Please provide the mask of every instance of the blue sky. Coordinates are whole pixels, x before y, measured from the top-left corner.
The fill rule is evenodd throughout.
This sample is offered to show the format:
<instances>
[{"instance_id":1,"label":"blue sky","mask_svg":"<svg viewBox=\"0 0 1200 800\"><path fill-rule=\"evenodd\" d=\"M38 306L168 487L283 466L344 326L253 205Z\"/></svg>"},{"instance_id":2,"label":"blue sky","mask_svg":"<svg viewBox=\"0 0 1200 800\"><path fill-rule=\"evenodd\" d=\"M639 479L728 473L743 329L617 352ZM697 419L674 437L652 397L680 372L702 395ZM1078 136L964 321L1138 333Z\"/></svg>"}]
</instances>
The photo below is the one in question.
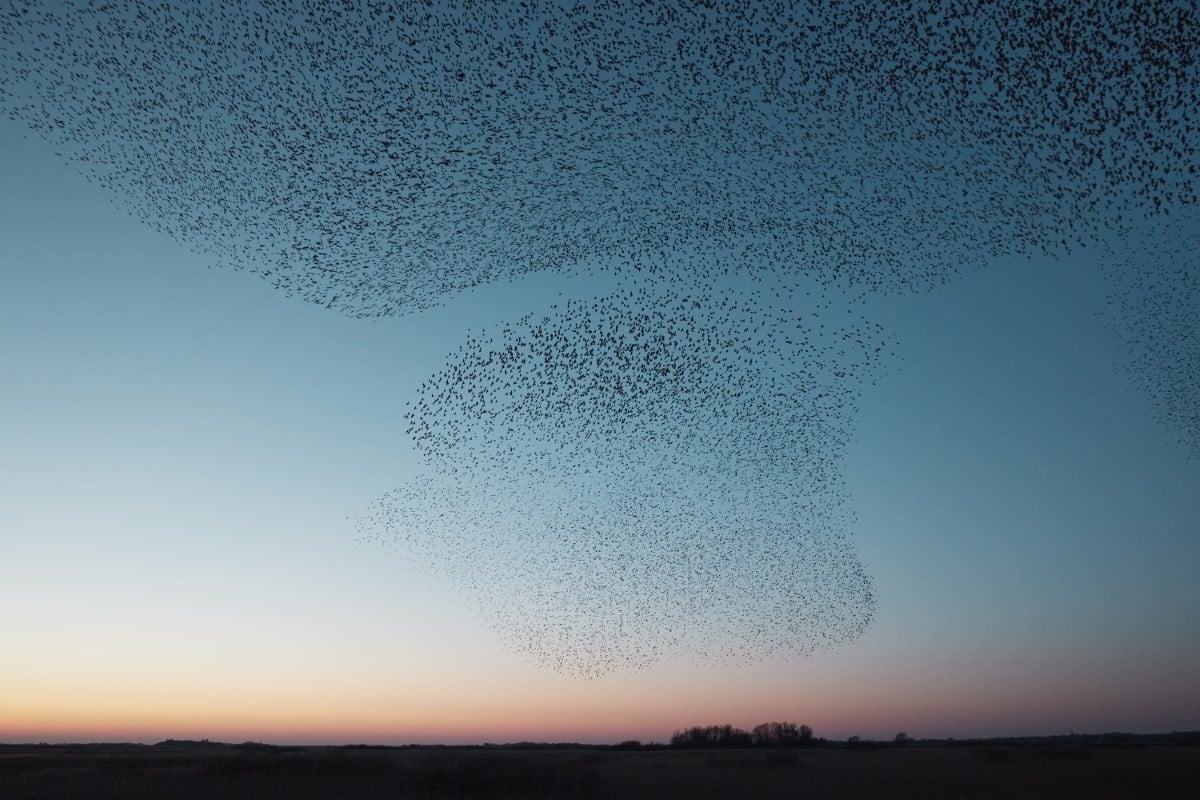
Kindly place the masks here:
<instances>
[{"instance_id":1,"label":"blue sky","mask_svg":"<svg viewBox=\"0 0 1200 800\"><path fill-rule=\"evenodd\" d=\"M1195 126L1188 116L1200 103L1194 4L945 10L939 6L759 3L692 6L431 4L421 16L366 2L333 12L313 2L284 17L263 6L17 3L0 21L0 446L0 604L17 611L0 622L0 741L206 738L299 741L661 740L682 725L796 720L827 736L954 736L1200 728L1200 447Z\"/></svg>"},{"instance_id":2,"label":"blue sky","mask_svg":"<svg viewBox=\"0 0 1200 800\"><path fill-rule=\"evenodd\" d=\"M896 338L896 357L862 399L844 469L858 523L853 539L878 593L876 619L859 641L832 652L726 667L669 660L640 672L581 682L528 664L477 617L469 601L401 553L355 543L355 519L372 500L420 473L403 418L405 402L471 329L517 316L559 295L596 288L546 275L480 291L424 315L364 321L290 299L251 275L219 269L133 218L14 122L2 126L0 358L4 365L0 588L6 642L0 724L5 740L207 735L282 740L664 739L673 727L725 719L748 726L768 717L799 718L826 735L961 735L1112 729L1162 730L1200 727L1200 620L1195 568L1200 562L1200 468L1153 418L1147 399L1130 382L1104 318L1106 288L1088 257L1004 261L931 292L870 298L866 311Z\"/></svg>"}]
</instances>

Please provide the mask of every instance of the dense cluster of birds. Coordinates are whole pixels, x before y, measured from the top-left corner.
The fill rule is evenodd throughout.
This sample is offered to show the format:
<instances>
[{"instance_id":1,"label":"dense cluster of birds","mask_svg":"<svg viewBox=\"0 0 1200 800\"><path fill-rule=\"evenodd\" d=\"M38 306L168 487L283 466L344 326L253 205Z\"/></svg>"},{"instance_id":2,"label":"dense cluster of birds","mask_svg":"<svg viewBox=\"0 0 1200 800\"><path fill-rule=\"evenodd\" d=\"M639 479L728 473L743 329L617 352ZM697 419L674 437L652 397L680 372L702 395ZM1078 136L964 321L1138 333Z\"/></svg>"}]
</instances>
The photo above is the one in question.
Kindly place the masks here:
<instances>
[{"instance_id":1,"label":"dense cluster of birds","mask_svg":"<svg viewBox=\"0 0 1200 800\"><path fill-rule=\"evenodd\" d=\"M1085 245L1109 222L1196 200L1197 10L1193 2L1029 4L927 1L911 3L773 2L665 3L271 2L189 4L13 0L0 21L5 98L9 113L39 130L152 224L263 276L285 291L357 315L397 314L438 303L457 290L533 270L566 269L592 257L615 258L634 268L655 268L655 252L686 247L693 239L771 243L763 259L802 272L883 290L928 286L997 254Z\"/></svg>"},{"instance_id":2,"label":"dense cluster of birds","mask_svg":"<svg viewBox=\"0 0 1200 800\"><path fill-rule=\"evenodd\" d=\"M423 479L384 497L360 523L364 538L398 542L468 589L497 628L543 665L582 676L640 666L667 655L740 662L774 652L799 653L857 637L875 607L870 582L848 542L853 521L838 463L850 437L849 421L864 383L874 379L890 347L880 327L784 285L740 286L734 282L672 284L658 280L588 301L573 301L469 339L421 389L408 414L415 443L429 468Z\"/></svg>"},{"instance_id":3,"label":"dense cluster of birds","mask_svg":"<svg viewBox=\"0 0 1200 800\"><path fill-rule=\"evenodd\" d=\"M191 4L12 0L0 16L0 94L7 114L38 131L148 223L232 267L256 272L286 293L356 316L398 315L433 306L469 288L535 271L606 273L620 278L616 292L536 312L466 344L421 388L408 416L427 476L387 497L365 519L365 537L395 537L479 598L498 628L538 661L581 674L652 661L666 651L729 657L850 639L870 617L871 587L844 538L854 522L837 470L861 382L876 374L885 337L865 319L819 320L866 293L924 290L1004 256L1096 249L1112 280L1111 323L1160 418L1200 453L1195 282L1200 15L1191 0L1055 4L925 0L910 3L752 2L274 2Z\"/></svg>"}]
</instances>

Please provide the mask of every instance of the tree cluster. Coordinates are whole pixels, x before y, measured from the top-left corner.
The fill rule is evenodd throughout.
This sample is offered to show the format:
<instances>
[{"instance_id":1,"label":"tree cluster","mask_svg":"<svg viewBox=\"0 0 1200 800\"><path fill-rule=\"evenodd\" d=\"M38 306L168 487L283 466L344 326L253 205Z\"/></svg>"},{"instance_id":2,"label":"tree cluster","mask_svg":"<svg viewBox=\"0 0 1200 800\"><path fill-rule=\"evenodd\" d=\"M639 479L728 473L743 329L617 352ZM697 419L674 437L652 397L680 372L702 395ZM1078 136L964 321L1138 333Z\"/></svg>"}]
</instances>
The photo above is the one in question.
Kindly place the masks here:
<instances>
[{"instance_id":1,"label":"tree cluster","mask_svg":"<svg viewBox=\"0 0 1200 800\"><path fill-rule=\"evenodd\" d=\"M786 722L768 722L756 726L750 732L730 725L697 726L673 732L670 742L671 747L686 748L795 748L807 746L813 742L813 731L809 726Z\"/></svg>"},{"instance_id":2,"label":"tree cluster","mask_svg":"<svg viewBox=\"0 0 1200 800\"><path fill-rule=\"evenodd\" d=\"M801 747L811 744L813 739L813 731L809 726L786 722L771 722L758 725L752 730L752 739L755 747Z\"/></svg>"}]
</instances>

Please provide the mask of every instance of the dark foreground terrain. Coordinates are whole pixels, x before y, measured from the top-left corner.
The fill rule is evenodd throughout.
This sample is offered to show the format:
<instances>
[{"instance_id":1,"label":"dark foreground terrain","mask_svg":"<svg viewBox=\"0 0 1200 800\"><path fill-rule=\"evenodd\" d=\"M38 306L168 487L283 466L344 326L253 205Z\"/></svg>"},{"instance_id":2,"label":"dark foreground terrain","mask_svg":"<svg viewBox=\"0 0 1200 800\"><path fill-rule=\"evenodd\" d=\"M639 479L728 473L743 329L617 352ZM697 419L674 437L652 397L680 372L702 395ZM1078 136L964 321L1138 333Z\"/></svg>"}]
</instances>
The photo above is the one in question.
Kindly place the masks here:
<instances>
[{"instance_id":1,"label":"dark foreground terrain","mask_svg":"<svg viewBox=\"0 0 1200 800\"><path fill-rule=\"evenodd\" d=\"M243 798L620 798L773 798L1082 798L1200 798L1200 747L1164 745L1114 748L1063 745L1034 748L1000 744L894 748L813 748L800 751L702 751L565 748L446 748L282 747L190 743L151 746L115 745L0 746L0 796L3 800L98 798L206 798L236 800Z\"/></svg>"}]
</instances>

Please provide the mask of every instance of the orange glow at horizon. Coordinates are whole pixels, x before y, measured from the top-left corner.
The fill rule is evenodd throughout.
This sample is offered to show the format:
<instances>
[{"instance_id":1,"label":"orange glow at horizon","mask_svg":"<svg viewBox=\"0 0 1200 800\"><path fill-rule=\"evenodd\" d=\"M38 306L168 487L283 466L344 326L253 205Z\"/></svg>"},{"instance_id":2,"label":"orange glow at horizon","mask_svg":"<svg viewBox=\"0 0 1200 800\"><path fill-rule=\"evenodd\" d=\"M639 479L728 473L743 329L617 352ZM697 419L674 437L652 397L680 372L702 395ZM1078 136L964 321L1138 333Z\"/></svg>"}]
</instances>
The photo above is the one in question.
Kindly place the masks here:
<instances>
[{"instance_id":1,"label":"orange glow at horizon","mask_svg":"<svg viewBox=\"0 0 1200 800\"><path fill-rule=\"evenodd\" d=\"M568 741L611 743L629 739L664 742L680 727L728 723L745 729L769 720L808 724L819 738L890 738L902 730L915 737L1051 734L1080 730L1147 730L1145 720L1178 720L1178 730L1196 727L1190 721L1200 707L1180 709L1178 686L1187 685L1187 663L1181 662L1172 673L1134 667L1080 681L1081 665L1074 660L1041 664L1016 672L946 657L932 673L930 654L887 659L869 641L862 646L793 663L770 663L716 671L682 663L666 663L652 670L583 681L530 667L508 653L491 653L485 668L456 652L417 661L380 656L370 668L355 662L355 649L327 650L305 661L288 652L234 662L154 659L152 652L124 653L120 660L109 650L95 649L86 661L67 648L40 650L23 665L0 663L0 742L61 741L159 741L170 738L309 744L371 743L376 744ZM1104 716L1108 697L1125 697L1131 710L1123 717Z\"/></svg>"}]
</instances>

